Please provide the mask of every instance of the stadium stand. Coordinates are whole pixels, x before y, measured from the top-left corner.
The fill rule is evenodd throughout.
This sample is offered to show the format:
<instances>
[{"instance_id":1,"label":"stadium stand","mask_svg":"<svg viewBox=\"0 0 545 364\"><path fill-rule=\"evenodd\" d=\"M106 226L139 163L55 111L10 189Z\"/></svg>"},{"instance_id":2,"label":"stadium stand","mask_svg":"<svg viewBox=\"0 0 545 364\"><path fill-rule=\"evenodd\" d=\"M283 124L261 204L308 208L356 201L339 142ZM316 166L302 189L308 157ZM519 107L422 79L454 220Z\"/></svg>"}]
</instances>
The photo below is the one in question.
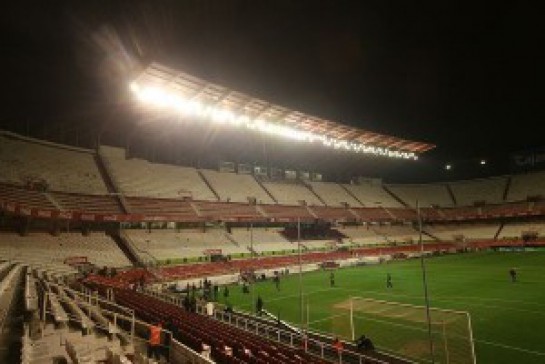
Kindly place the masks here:
<instances>
[{"instance_id":1,"label":"stadium stand","mask_svg":"<svg viewBox=\"0 0 545 364\"><path fill-rule=\"evenodd\" d=\"M395 185L387 185L388 189L402 200L409 206L416 207L416 201L418 201L421 207L437 206L446 207L453 205L453 201L449 194L446 186L441 184L419 184L411 185L407 184L401 185Z\"/></svg>"},{"instance_id":2,"label":"stadium stand","mask_svg":"<svg viewBox=\"0 0 545 364\"><path fill-rule=\"evenodd\" d=\"M511 183L506 200L509 201L523 201L530 197L530 198L535 197L545 198L545 172L535 172L526 174L514 175L512 176Z\"/></svg>"},{"instance_id":3,"label":"stadium stand","mask_svg":"<svg viewBox=\"0 0 545 364\"><path fill-rule=\"evenodd\" d=\"M324 363L324 361L305 352L301 349L285 346L277 342L273 343L248 332L195 313L185 311L184 309L134 291L119 289L115 289L116 302L135 310L138 316L150 322L166 321L172 319L177 327L183 342L196 351L201 351L203 343L212 348L212 358L219 363L244 363L251 362L264 363L268 362L281 363Z\"/></svg>"},{"instance_id":4,"label":"stadium stand","mask_svg":"<svg viewBox=\"0 0 545 364\"><path fill-rule=\"evenodd\" d=\"M30 189L24 188L17 186L5 184L0 184L0 201L10 202L15 203L22 205L26 207L34 208L47 209L54 209L57 207L47 197L45 193Z\"/></svg>"},{"instance_id":5,"label":"stadium stand","mask_svg":"<svg viewBox=\"0 0 545 364\"><path fill-rule=\"evenodd\" d=\"M234 240L243 245L248 246L253 242L255 248L261 244L268 244L272 243L281 245L283 248L278 250L292 249L292 243L290 242L281 234L282 228L268 227L263 228L252 228L251 230L248 228L232 228L230 234Z\"/></svg>"},{"instance_id":6,"label":"stadium stand","mask_svg":"<svg viewBox=\"0 0 545 364\"><path fill-rule=\"evenodd\" d=\"M183 167L149 162L141 159L125 159L125 153L122 149L110 147L101 147L101 152L105 158L109 166L113 179L124 194L128 196L139 197L168 198L178 198L189 197L196 200L206 200L213 201L217 200L213 193L204 182L196 169L188 167Z\"/></svg>"},{"instance_id":7,"label":"stadium stand","mask_svg":"<svg viewBox=\"0 0 545 364\"><path fill-rule=\"evenodd\" d=\"M314 206L313 206L310 209L316 217L329 221L333 220L338 221L351 221L355 220L359 217L356 213L352 213L350 209L339 207Z\"/></svg>"},{"instance_id":8,"label":"stadium stand","mask_svg":"<svg viewBox=\"0 0 545 364\"><path fill-rule=\"evenodd\" d=\"M364 225L362 226L357 226L341 227L337 229L344 235L348 237L343 240L350 242L355 245L370 245L383 244L387 242L384 236L378 235L372 227L371 225Z\"/></svg>"},{"instance_id":9,"label":"stadium stand","mask_svg":"<svg viewBox=\"0 0 545 364\"><path fill-rule=\"evenodd\" d=\"M499 240L506 239L523 240L523 235L527 235L533 239L537 239L545 237L545 223L541 222L527 222L521 223L511 222L513 223L508 223L503 226L502 229L497 238Z\"/></svg>"},{"instance_id":10,"label":"stadium stand","mask_svg":"<svg viewBox=\"0 0 545 364\"><path fill-rule=\"evenodd\" d=\"M395 216L387 211L391 210L380 207L370 208L351 208L350 210L354 212L362 221L369 222L374 222L389 221L395 218Z\"/></svg>"},{"instance_id":11,"label":"stadium stand","mask_svg":"<svg viewBox=\"0 0 545 364\"><path fill-rule=\"evenodd\" d=\"M45 262L62 265L67 258L80 257L86 257L89 262L98 266L119 267L130 266L131 264L125 256L118 248L111 238L102 233L92 233L88 236L84 236L78 233L66 233L58 236L54 236L44 233L33 233L26 236L10 233L0 233L0 252L3 257L9 257L15 261L39 265Z\"/></svg>"},{"instance_id":12,"label":"stadium stand","mask_svg":"<svg viewBox=\"0 0 545 364\"><path fill-rule=\"evenodd\" d=\"M253 198L258 204L272 204L274 202L258 183L251 174L239 174L227 172L219 172L211 170L201 170L202 173L220 197L221 201L226 201L247 203Z\"/></svg>"},{"instance_id":13,"label":"stadium stand","mask_svg":"<svg viewBox=\"0 0 545 364\"><path fill-rule=\"evenodd\" d=\"M296 182L267 182L263 182L264 187L272 194L279 204L292 205L299 205L301 201L305 201L307 205L314 206L314 205L319 206L323 205L321 201L304 185Z\"/></svg>"},{"instance_id":14,"label":"stadium stand","mask_svg":"<svg viewBox=\"0 0 545 364\"><path fill-rule=\"evenodd\" d=\"M272 205L261 205L257 207L265 214L266 218L267 217L277 221L287 221L291 219L312 220L314 219L314 216L310 214L309 210L304 206L294 206Z\"/></svg>"},{"instance_id":15,"label":"stadium stand","mask_svg":"<svg viewBox=\"0 0 545 364\"><path fill-rule=\"evenodd\" d=\"M450 182L449 185L455 196L456 201L459 206L470 206L477 202L483 202L487 204L498 204L503 202L503 194L504 194L507 182L507 178L503 176L491 178L470 180L462 181Z\"/></svg>"},{"instance_id":16,"label":"stadium stand","mask_svg":"<svg viewBox=\"0 0 545 364\"><path fill-rule=\"evenodd\" d=\"M340 185L335 183L323 182L314 182L310 181L306 182L311 186L315 193L319 195L321 199L325 202L327 206L334 206L338 207L347 205L356 207L360 207L362 206L360 202L352 196Z\"/></svg>"},{"instance_id":17,"label":"stadium stand","mask_svg":"<svg viewBox=\"0 0 545 364\"><path fill-rule=\"evenodd\" d=\"M130 229L125 231L136 248L137 253L141 253L141 259L147 259L146 253L150 254L158 260L163 261L169 260L173 261L177 260L181 262L183 258L203 257L207 254L207 250L217 250L217 254L232 254L249 253L248 249L243 245L237 245L230 239L226 235L226 231L219 229L212 229L205 232L192 230L183 230L178 232L174 230L166 229L154 229L149 231L138 229Z\"/></svg>"},{"instance_id":18,"label":"stadium stand","mask_svg":"<svg viewBox=\"0 0 545 364\"><path fill-rule=\"evenodd\" d=\"M528 202L522 202L518 203L512 203L496 205L486 205L481 208L481 214L488 217L511 216L524 215L528 214L530 208Z\"/></svg>"},{"instance_id":19,"label":"stadium stand","mask_svg":"<svg viewBox=\"0 0 545 364\"><path fill-rule=\"evenodd\" d=\"M96 195L78 194L59 192L53 192L49 194L57 203L61 210L76 211L82 211L90 213L99 213L116 214L123 213L115 197L107 195Z\"/></svg>"},{"instance_id":20,"label":"stadium stand","mask_svg":"<svg viewBox=\"0 0 545 364\"><path fill-rule=\"evenodd\" d=\"M237 220L245 220L250 219L255 220L259 220L263 219L263 215L259 211L254 205L239 203L230 203L214 202L196 201L194 204L200 216L210 220L222 220L226 221Z\"/></svg>"},{"instance_id":21,"label":"stadium stand","mask_svg":"<svg viewBox=\"0 0 545 364\"><path fill-rule=\"evenodd\" d=\"M355 184L342 184L346 189L366 207L375 207L379 206L386 207L402 207L403 205L395 199L387 192L383 188L382 184L377 181L370 180L370 181L362 180Z\"/></svg>"},{"instance_id":22,"label":"stadium stand","mask_svg":"<svg viewBox=\"0 0 545 364\"><path fill-rule=\"evenodd\" d=\"M132 213L149 214L153 215L157 214L164 215L174 215L186 217L189 221L195 221L199 219L197 214L190 202L177 199L163 199L151 198L127 197L126 200L130 208Z\"/></svg>"},{"instance_id":23,"label":"stadium stand","mask_svg":"<svg viewBox=\"0 0 545 364\"><path fill-rule=\"evenodd\" d=\"M500 226L497 222L496 224L490 223L492 224L467 224L445 225L433 225L425 227L424 230L430 233L434 236L445 242L456 241L461 242L483 240L492 240L497 232Z\"/></svg>"},{"instance_id":24,"label":"stadium stand","mask_svg":"<svg viewBox=\"0 0 545 364\"><path fill-rule=\"evenodd\" d=\"M102 179L94 158L94 151L66 146L22 137L3 131L0 135L0 182L9 183L24 186L39 185L46 190L93 194L107 194L108 190Z\"/></svg>"}]
</instances>

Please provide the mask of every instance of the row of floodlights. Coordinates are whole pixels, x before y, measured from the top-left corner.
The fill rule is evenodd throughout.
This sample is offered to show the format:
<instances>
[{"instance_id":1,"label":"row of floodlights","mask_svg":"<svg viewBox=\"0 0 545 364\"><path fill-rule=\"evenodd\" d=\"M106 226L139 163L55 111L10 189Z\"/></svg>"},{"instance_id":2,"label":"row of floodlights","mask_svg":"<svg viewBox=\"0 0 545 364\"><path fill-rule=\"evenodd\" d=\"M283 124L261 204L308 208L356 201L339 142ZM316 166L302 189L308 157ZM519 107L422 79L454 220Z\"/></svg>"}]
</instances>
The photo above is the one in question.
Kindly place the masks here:
<instances>
[{"instance_id":1,"label":"row of floodlights","mask_svg":"<svg viewBox=\"0 0 545 364\"><path fill-rule=\"evenodd\" d=\"M453 165L451 164L446 164L445 166L445 170L451 170L453 167ZM483 159L479 161L479 164L484 166L485 165L487 164L487 161Z\"/></svg>"},{"instance_id":2,"label":"row of floodlights","mask_svg":"<svg viewBox=\"0 0 545 364\"><path fill-rule=\"evenodd\" d=\"M206 105L197 100L185 98L178 94L153 86L143 86L134 82L129 85L131 90L140 101L152 106L171 109L183 115L193 116L210 120L217 123L232 125L283 137L294 140L312 143L317 142L327 147L354 152L394 158L411 159L419 159L414 152L406 152L368 145L362 143L333 138L325 135L295 129L290 127L267 121L261 118L254 119L246 115L239 115L222 106L214 105Z\"/></svg>"}]
</instances>

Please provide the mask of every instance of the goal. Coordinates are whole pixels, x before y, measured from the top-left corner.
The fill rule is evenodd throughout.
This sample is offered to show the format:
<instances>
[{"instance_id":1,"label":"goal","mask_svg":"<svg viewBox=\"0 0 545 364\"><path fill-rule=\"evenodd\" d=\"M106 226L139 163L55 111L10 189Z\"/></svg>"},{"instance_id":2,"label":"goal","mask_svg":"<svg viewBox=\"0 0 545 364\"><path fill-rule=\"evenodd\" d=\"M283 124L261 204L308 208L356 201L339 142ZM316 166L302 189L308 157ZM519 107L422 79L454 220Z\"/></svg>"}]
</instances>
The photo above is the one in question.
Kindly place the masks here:
<instances>
[{"instance_id":1,"label":"goal","mask_svg":"<svg viewBox=\"0 0 545 364\"><path fill-rule=\"evenodd\" d=\"M363 334L370 338L379 350L412 359L413 361L425 363L470 364L476 362L470 316L468 312L448 310L436 308L430 308L431 340L428 332L428 322L425 306L419 306L396 302L357 297L351 297L351 299L331 305L332 315L331 325L332 333L347 340L355 340Z\"/></svg>"}]
</instances>

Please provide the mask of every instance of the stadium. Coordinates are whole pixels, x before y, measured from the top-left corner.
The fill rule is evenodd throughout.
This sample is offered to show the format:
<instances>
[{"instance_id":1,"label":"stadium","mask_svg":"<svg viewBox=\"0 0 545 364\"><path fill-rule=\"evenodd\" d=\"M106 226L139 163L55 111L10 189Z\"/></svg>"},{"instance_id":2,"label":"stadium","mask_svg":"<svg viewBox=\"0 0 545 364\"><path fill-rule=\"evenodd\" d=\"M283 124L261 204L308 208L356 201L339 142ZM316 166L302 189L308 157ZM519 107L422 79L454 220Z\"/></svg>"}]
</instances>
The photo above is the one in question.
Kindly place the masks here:
<instances>
[{"instance_id":1,"label":"stadium","mask_svg":"<svg viewBox=\"0 0 545 364\"><path fill-rule=\"evenodd\" d=\"M413 175L430 166L428 157L439 145L359 126L323 117L240 91L236 87L193 75L177 63L139 60L123 71L124 81L118 87L124 99L123 112L110 112L86 143L28 133L8 126L0 131L0 362L5 363L435 363L545 363L543 339L545 291L545 176L538 151L522 155L524 168L495 174L493 169L482 172L489 160L476 158L477 177L455 178L447 173L457 165L440 165L441 178L422 174L425 182L414 183L410 178L389 179L402 169ZM128 129L116 129L115 120L125 120Z\"/></svg>"}]
</instances>

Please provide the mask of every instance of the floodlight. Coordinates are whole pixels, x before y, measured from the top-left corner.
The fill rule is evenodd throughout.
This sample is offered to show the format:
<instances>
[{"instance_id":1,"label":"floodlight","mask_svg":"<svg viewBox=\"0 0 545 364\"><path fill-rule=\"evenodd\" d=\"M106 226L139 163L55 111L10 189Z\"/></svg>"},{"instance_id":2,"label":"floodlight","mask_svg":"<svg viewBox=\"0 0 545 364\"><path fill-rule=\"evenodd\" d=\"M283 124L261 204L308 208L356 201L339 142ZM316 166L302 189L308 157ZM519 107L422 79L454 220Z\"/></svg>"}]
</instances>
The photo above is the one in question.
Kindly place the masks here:
<instances>
[{"instance_id":1,"label":"floodlight","mask_svg":"<svg viewBox=\"0 0 545 364\"><path fill-rule=\"evenodd\" d=\"M216 123L227 123L245 127L249 129L298 141L304 141L312 143L317 142L327 147L360 153L407 159L418 159L415 152L407 152L369 145L358 142L334 138L324 134L318 134L284 125L260 118L255 120L246 115L239 115L228 109L217 104L213 105L206 105L194 99L185 97L178 92L155 86L141 85L133 81L129 86L130 90L134 93L137 99L146 104L160 108L167 108L185 115L189 115L204 119L208 119Z\"/></svg>"}]
</instances>

